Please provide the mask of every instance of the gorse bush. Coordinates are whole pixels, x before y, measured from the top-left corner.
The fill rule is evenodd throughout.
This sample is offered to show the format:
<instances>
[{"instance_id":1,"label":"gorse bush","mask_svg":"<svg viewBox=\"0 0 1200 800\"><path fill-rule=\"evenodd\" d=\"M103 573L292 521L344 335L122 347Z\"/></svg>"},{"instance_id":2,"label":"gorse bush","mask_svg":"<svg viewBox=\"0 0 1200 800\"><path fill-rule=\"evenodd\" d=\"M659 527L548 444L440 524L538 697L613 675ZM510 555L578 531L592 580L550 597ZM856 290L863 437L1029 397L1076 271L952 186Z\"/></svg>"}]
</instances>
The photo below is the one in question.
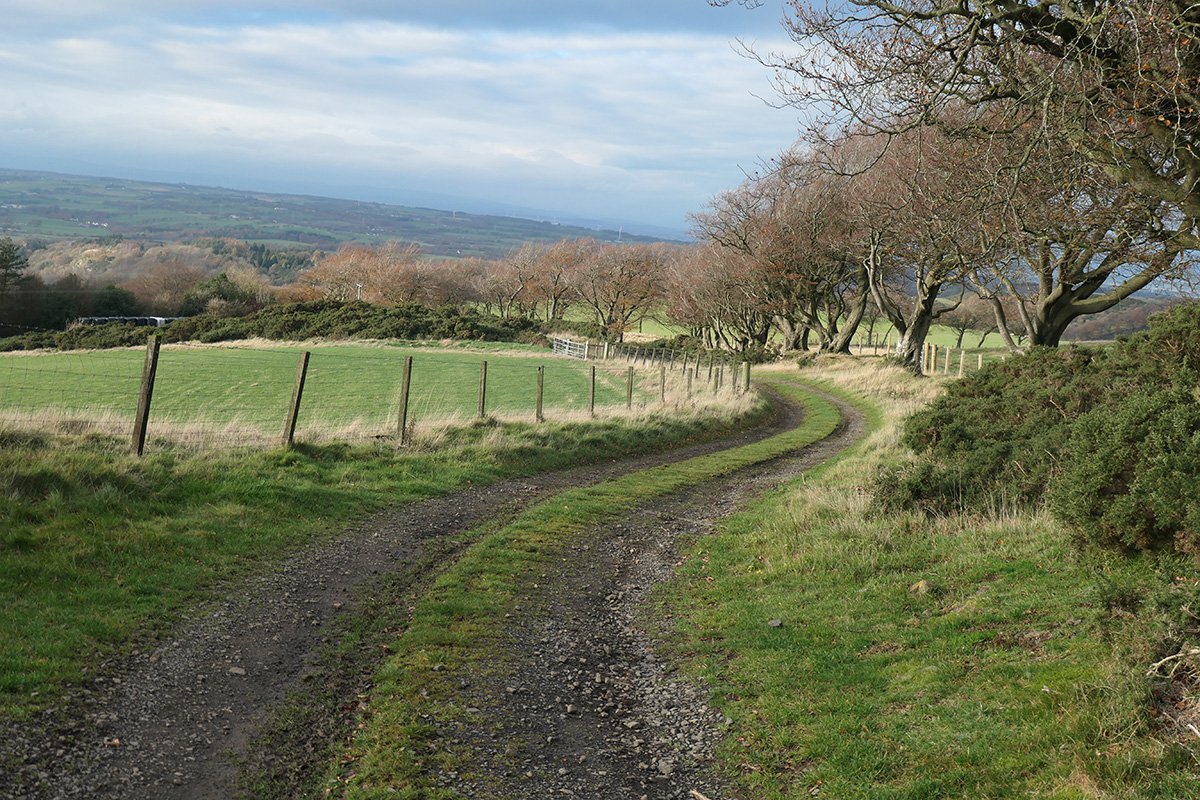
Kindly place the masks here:
<instances>
[{"instance_id":1,"label":"gorse bush","mask_svg":"<svg viewBox=\"0 0 1200 800\"><path fill-rule=\"evenodd\" d=\"M1200 555L1200 407L1193 393L1176 387L1130 396L1101 406L1080 418L1074 426L1066 450L1069 454L1050 483L1047 496L1055 515L1101 544L1144 550L1174 543L1182 551Z\"/></svg>"},{"instance_id":2,"label":"gorse bush","mask_svg":"<svg viewBox=\"0 0 1200 800\"><path fill-rule=\"evenodd\" d=\"M1058 350L1039 348L1027 355L994 364L952 385L943 397L908 419L903 430L902 442L922 456L913 467L885 477L878 497L888 507L916 507L932 512L949 513L962 508L980 508L1007 501L1028 502L1039 499L1067 441L1072 420L1091 409L1100 396L1095 383L1097 353L1074 348Z\"/></svg>"},{"instance_id":3,"label":"gorse bush","mask_svg":"<svg viewBox=\"0 0 1200 800\"><path fill-rule=\"evenodd\" d=\"M217 342L256 338L275 340L301 340L315 338L346 339L450 339L496 341L532 341L541 335L542 322L523 318L503 318L479 313L470 308L450 307L435 308L414 303L384 308L361 302L315 301L272 306L242 317L201 314L176 320L159 330L166 342ZM33 333L0 340L0 350L51 349L86 349L130 346L144 343L151 329L129 325L109 324L97 326L79 326L66 331Z\"/></svg>"},{"instance_id":4,"label":"gorse bush","mask_svg":"<svg viewBox=\"0 0 1200 800\"><path fill-rule=\"evenodd\" d=\"M1200 369L1200 304L1185 304L1151 318L1150 330L1100 351L1078 348L1040 349L989 367L952 385L943 397L906 421L902 439L918 455L914 463L891 469L881 477L877 499L884 509L911 508L936 513L989 508L1007 502L1030 504L1046 501L1052 512L1087 540L1111 547L1150 550L1172 545L1184 552L1200 556L1200 403L1197 399Z\"/></svg>"}]
</instances>

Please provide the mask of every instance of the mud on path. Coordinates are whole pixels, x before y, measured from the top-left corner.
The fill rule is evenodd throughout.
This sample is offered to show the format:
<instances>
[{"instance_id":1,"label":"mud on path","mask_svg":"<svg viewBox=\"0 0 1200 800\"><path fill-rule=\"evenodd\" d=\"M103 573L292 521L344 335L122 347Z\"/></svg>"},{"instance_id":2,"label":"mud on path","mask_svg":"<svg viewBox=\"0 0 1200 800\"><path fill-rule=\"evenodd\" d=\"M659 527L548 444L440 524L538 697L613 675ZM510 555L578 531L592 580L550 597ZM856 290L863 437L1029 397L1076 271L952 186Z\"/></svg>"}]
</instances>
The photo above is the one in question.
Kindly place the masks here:
<instances>
[{"instance_id":1,"label":"mud on path","mask_svg":"<svg viewBox=\"0 0 1200 800\"><path fill-rule=\"evenodd\" d=\"M842 423L833 435L807 448L655 500L565 548L560 563L535 578L512 617L490 672L467 679L457 695L475 721L444 724L438 734L458 751L472 754L458 772L441 777L441 783L467 798L713 798L727 797L711 766L712 754L728 722L706 705L705 691L681 677L657 655L653 634L647 633L645 595L656 585L670 578L679 558L679 545L712 531L719 522L759 494L832 457L862 437L865 424L860 412L828 395L842 413Z\"/></svg>"},{"instance_id":2,"label":"mud on path","mask_svg":"<svg viewBox=\"0 0 1200 800\"><path fill-rule=\"evenodd\" d=\"M168 637L139 643L130 654L92 667L87 684L73 689L62 703L22 723L0 722L0 798L223 798L239 796L290 796L324 766L327 743L341 737L356 715L355 699L386 654L384 646L403 626L412 597L466 545L457 535L486 523L509 519L533 502L565 489L594 483L631 471L753 442L800 424L799 409L777 401L775 413L766 425L722 440L647 456L502 482L383 512L297 553L272 572L227 587L223 602L201 610ZM628 546L643 554L634 561L654 573L667 554L654 555L657 537L646 537L637 524ZM622 560L621 584L649 583ZM605 605L616 615L631 607L636 594L626 593L620 602ZM607 548L617 546L613 538L596 544L596 555L613 560ZM587 593L569 600L590 613ZM565 647L567 634L553 640Z\"/></svg>"}]
</instances>

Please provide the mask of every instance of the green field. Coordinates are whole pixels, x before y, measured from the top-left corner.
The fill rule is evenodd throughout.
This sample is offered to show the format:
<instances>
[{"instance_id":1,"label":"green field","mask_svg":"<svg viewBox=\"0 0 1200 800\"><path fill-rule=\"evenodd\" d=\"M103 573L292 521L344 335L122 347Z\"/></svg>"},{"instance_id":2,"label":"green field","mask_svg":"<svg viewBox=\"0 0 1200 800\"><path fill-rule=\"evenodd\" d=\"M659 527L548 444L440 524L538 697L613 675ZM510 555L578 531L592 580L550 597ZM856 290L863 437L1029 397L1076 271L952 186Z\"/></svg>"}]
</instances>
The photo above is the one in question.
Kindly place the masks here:
<instances>
[{"instance_id":1,"label":"green field","mask_svg":"<svg viewBox=\"0 0 1200 800\"><path fill-rule=\"evenodd\" d=\"M311 355L297 430L297 440L355 440L395 434L404 357L414 357L409 406L409 424L475 417L482 361L488 361L486 407L488 414L533 418L538 366L545 366L544 405L548 417L586 410L589 397L589 364L558 358L533 347L524 352L514 346L504 351L343 344L309 347ZM288 411L301 347L202 346L172 345L161 350L149 425L150 436L180 436L207 441L255 443L281 434ZM145 355L143 348L102 351L0 355L0 420L75 431L94 430L116 433L132 430ZM597 369L596 406L624 406L627 395L624 365L611 364ZM657 376L648 372L639 378L636 399L646 399Z\"/></svg>"}]
</instances>

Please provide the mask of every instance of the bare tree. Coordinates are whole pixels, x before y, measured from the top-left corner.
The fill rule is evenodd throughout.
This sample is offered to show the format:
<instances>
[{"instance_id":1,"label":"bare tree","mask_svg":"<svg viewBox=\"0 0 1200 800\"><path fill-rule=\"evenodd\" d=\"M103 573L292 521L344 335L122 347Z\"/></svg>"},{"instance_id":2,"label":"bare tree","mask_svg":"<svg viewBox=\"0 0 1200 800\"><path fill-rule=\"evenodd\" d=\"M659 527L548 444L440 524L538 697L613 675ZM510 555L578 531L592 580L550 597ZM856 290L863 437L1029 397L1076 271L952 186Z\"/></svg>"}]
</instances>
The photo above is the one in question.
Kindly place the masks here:
<instances>
[{"instance_id":1,"label":"bare tree","mask_svg":"<svg viewBox=\"0 0 1200 800\"><path fill-rule=\"evenodd\" d=\"M973 294L965 297L954 309L939 316L939 323L955 332L956 336L954 348L962 348L967 331L973 331L980 335L976 346L982 346L988 335L996 329L993 308L990 302Z\"/></svg>"},{"instance_id":2,"label":"bare tree","mask_svg":"<svg viewBox=\"0 0 1200 800\"><path fill-rule=\"evenodd\" d=\"M207 273L199 267L172 258L158 263L119 285L133 293L141 306L150 312L172 315L178 313L187 295L207 277Z\"/></svg>"},{"instance_id":3,"label":"bare tree","mask_svg":"<svg viewBox=\"0 0 1200 800\"><path fill-rule=\"evenodd\" d=\"M580 300L592 310L597 323L615 340L622 341L629 322L663 298L663 273L668 251L663 245L632 244L616 245L609 244L594 251L591 256L572 276L573 286Z\"/></svg>"},{"instance_id":4,"label":"bare tree","mask_svg":"<svg viewBox=\"0 0 1200 800\"><path fill-rule=\"evenodd\" d=\"M538 257L534 263L530 298L541 308L545 319L550 321L562 319L576 296L571 285L571 275L590 259L598 246L593 239L567 239L541 247Z\"/></svg>"},{"instance_id":5,"label":"bare tree","mask_svg":"<svg viewBox=\"0 0 1200 800\"><path fill-rule=\"evenodd\" d=\"M1194 264L1188 249L1193 223L1159 199L1141 193L1127 183L1117 180L1074 150L1049 140L1036 140L1033 146L1013 136L996 138L1009 143L1008 151L993 149L994 164L982 166L990 172L1013 172L1011 191L1002 220L1004 243L996 259L973 275L978 293L992 303L1001 336L1018 324L1031 345L1057 346L1070 323L1079 317L1104 311L1158 280L1183 277Z\"/></svg>"},{"instance_id":6,"label":"bare tree","mask_svg":"<svg viewBox=\"0 0 1200 800\"><path fill-rule=\"evenodd\" d=\"M878 136L849 137L831 156L831 164L854 176L850 218L861 232L864 264L875 304L899 334L894 354L911 368L918 369L926 338L934 321L958 306L971 273L993 256L999 240L998 232L987 224L997 197L994 178L978 170L971 148L926 126L888 141ZM940 302L945 289L953 288L950 303Z\"/></svg>"},{"instance_id":7,"label":"bare tree","mask_svg":"<svg viewBox=\"0 0 1200 800\"><path fill-rule=\"evenodd\" d=\"M310 268L301 273L297 278L297 284L303 287L309 287L324 297L343 302L363 298L363 293L369 282L369 276L374 268L379 254L373 248L364 245L348 244L342 246L334 253L323 256Z\"/></svg>"},{"instance_id":8,"label":"bare tree","mask_svg":"<svg viewBox=\"0 0 1200 800\"><path fill-rule=\"evenodd\" d=\"M769 288L763 284L759 267L744 254L707 243L688 249L686 257L668 269L667 297L669 309L693 315L689 321L703 336L707 346L743 352L752 347L765 347L768 343L772 328Z\"/></svg>"},{"instance_id":9,"label":"bare tree","mask_svg":"<svg viewBox=\"0 0 1200 800\"><path fill-rule=\"evenodd\" d=\"M533 279L534 265L538 255L535 246L526 244L499 261L491 262L480 276L476 285L487 310L493 310L503 318L527 316L532 315L534 304L528 299L528 291Z\"/></svg>"},{"instance_id":10,"label":"bare tree","mask_svg":"<svg viewBox=\"0 0 1200 800\"><path fill-rule=\"evenodd\" d=\"M438 259L428 262L430 284L426 302L433 305L452 306L482 301L477 289L480 276L486 272L489 262L478 257L459 259Z\"/></svg>"},{"instance_id":11,"label":"bare tree","mask_svg":"<svg viewBox=\"0 0 1200 800\"><path fill-rule=\"evenodd\" d=\"M697 236L717 246L731 264L737 264L741 291L753 312L766 315L782 336L786 350L799 347L807 330L817 333L821 349L845 353L870 300L865 268L853 245L852 236L845 219L845 194L849 181L823 170L809 154L798 151L786 154L766 177L746 181L741 187L715 197L707 211L693 216Z\"/></svg>"},{"instance_id":12,"label":"bare tree","mask_svg":"<svg viewBox=\"0 0 1200 800\"><path fill-rule=\"evenodd\" d=\"M832 4L790 0L785 27L801 53L751 53L775 70L783 100L810 110L820 118L814 130L839 130L851 124L891 134L931 123L966 136L1022 128L1064 143L1115 178L1187 218L1200 217L1200 96L1200 8L1182 0L856 0Z\"/></svg>"}]
</instances>

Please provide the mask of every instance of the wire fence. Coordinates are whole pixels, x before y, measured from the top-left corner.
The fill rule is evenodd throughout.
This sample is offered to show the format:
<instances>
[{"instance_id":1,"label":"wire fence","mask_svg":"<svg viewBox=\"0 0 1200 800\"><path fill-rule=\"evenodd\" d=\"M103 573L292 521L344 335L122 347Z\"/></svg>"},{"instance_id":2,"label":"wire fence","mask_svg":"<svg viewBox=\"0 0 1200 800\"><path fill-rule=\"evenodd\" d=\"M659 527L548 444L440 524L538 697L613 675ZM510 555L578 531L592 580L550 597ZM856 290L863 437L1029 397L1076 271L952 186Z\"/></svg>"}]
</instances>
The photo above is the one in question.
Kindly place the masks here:
<instances>
[{"instance_id":1,"label":"wire fence","mask_svg":"<svg viewBox=\"0 0 1200 800\"><path fill-rule=\"evenodd\" d=\"M136 451L166 446L266 447L305 442L396 440L403 445L419 425L429 429L487 416L541 421L641 409L657 403L745 390L749 375L717 361L706 370L694 356L669 355L601 348L605 361L520 353L477 353L398 346L326 345L309 348L247 345L159 345L153 337L147 348L76 352L0 353L0 429L128 438Z\"/></svg>"}]
</instances>

